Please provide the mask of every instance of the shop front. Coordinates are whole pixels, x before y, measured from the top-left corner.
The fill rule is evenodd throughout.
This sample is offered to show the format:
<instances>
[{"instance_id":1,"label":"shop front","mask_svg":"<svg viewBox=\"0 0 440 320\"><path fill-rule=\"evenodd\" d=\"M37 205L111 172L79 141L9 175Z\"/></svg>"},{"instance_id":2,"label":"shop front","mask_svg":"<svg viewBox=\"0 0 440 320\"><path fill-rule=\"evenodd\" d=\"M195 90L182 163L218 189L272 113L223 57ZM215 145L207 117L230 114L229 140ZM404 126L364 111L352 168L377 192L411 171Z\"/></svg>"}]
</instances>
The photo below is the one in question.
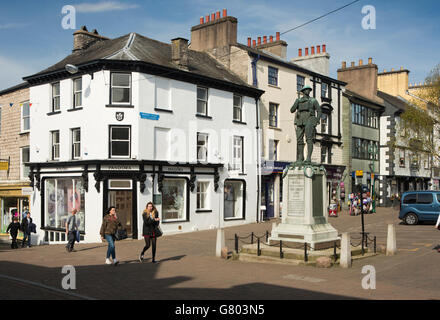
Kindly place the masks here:
<instances>
[{"instance_id":1,"label":"shop front","mask_svg":"<svg viewBox=\"0 0 440 320\"><path fill-rule=\"evenodd\" d=\"M1 225L0 229L0 233L6 233L8 225L12 222L14 218L18 218L19 222L23 219L29 211L29 203L30 199L29 194L29 184L6 184L4 185L0 185L0 193Z\"/></svg>"},{"instance_id":2,"label":"shop front","mask_svg":"<svg viewBox=\"0 0 440 320\"><path fill-rule=\"evenodd\" d=\"M261 169L262 179L262 183L261 206L265 208L263 218L268 219L281 217L282 211L282 191L283 187L282 180L282 175L285 168L290 165L290 162L267 161L263 160Z\"/></svg>"},{"instance_id":3,"label":"shop front","mask_svg":"<svg viewBox=\"0 0 440 320\"><path fill-rule=\"evenodd\" d=\"M328 206L332 202L342 205L346 200L346 195L345 188L344 179L343 175L346 167L342 166L323 164L326 170L327 184L327 192Z\"/></svg>"}]
</instances>

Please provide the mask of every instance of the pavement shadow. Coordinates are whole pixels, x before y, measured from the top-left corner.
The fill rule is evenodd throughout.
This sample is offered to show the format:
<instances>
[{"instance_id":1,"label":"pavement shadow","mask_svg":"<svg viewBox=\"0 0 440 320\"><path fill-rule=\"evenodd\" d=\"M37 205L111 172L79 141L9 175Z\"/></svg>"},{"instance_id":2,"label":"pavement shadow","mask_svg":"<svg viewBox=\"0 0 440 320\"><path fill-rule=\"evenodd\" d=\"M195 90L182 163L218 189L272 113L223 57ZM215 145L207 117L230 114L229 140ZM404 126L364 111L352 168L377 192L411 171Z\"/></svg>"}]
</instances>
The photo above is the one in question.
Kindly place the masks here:
<instances>
[{"instance_id":1,"label":"pavement shadow","mask_svg":"<svg viewBox=\"0 0 440 320\"><path fill-rule=\"evenodd\" d=\"M225 288L212 288L208 282L206 287L194 287L193 283L185 284L195 279L187 276L182 276L156 277L160 266L155 264L127 263L119 266L101 265L80 266L75 267L76 281L76 287L75 294L87 298L110 300L125 300L129 299L144 300L244 300L358 300L355 298L290 287L257 282L248 283ZM51 268L34 265L4 261L0 261L0 274L45 285L47 289L43 291L36 284L23 283L15 280L17 285L13 285L8 288L8 294L5 299L51 299L53 295L47 287L62 290L62 280L67 275L62 273L62 267ZM70 291L66 291L65 296L69 297ZM25 292L22 287L26 287Z\"/></svg>"}]
</instances>

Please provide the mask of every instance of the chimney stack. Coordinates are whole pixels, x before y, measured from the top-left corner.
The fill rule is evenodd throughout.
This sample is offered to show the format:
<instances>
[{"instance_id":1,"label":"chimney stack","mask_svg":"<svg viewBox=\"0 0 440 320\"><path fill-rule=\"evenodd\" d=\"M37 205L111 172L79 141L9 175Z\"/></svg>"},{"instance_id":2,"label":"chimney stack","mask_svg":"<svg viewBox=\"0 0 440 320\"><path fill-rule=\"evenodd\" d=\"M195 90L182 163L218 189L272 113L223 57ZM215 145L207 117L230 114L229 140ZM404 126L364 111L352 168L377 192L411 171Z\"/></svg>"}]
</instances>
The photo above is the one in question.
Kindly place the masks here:
<instances>
[{"instance_id":1,"label":"chimney stack","mask_svg":"<svg viewBox=\"0 0 440 320\"><path fill-rule=\"evenodd\" d=\"M179 66L178 67L183 69L188 70L188 40L183 38L177 38L170 40L172 41L171 45L172 49L172 62Z\"/></svg>"},{"instance_id":2,"label":"chimney stack","mask_svg":"<svg viewBox=\"0 0 440 320\"><path fill-rule=\"evenodd\" d=\"M73 33L74 43L73 48L73 52L86 49L96 42L101 41L109 40L109 38L104 37L100 35L99 34L97 30L95 28L91 33L87 30L86 26L82 26L81 28Z\"/></svg>"}]
</instances>

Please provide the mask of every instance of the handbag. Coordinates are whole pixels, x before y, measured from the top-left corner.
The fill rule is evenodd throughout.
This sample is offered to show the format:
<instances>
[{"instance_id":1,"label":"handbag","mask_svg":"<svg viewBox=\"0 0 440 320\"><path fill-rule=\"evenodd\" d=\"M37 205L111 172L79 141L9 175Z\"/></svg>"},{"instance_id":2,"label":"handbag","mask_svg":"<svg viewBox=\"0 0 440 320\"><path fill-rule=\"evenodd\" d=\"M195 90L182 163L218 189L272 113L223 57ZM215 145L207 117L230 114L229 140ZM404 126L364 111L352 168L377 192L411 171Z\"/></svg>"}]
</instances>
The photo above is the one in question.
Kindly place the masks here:
<instances>
[{"instance_id":1,"label":"handbag","mask_svg":"<svg viewBox=\"0 0 440 320\"><path fill-rule=\"evenodd\" d=\"M160 227L158 226L156 226L154 230L155 237L160 237L164 234L163 233Z\"/></svg>"},{"instance_id":2,"label":"handbag","mask_svg":"<svg viewBox=\"0 0 440 320\"><path fill-rule=\"evenodd\" d=\"M115 239L119 241L127 238L128 237L127 235L127 231L125 229L121 228L120 228L116 231L115 238Z\"/></svg>"}]
</instances>

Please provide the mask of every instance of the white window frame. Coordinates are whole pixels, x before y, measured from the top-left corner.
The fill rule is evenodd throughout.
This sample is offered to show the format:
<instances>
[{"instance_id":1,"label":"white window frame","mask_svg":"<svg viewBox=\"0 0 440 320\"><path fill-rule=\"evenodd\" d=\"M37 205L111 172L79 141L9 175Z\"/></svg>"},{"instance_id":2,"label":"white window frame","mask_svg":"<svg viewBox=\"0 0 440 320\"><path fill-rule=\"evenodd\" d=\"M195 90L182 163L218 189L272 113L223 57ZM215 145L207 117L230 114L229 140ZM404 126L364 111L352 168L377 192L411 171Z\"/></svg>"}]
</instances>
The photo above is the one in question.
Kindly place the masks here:
<instances>
[{"instance_id":1,"label":"white window frame","mask_svg":"<svg viewBox=\"0 0 440 320\"><path fill-rule=\"evenodd\" d=\"M81 158L81 128L72 128L71 131L71 152L71 156L73 160L77 160ZM75 141L75 131L79 131L80 139L79 141ZM75 144L79 144L79 155L76 156L75 153Z\"/></svg>"},{"instance_id":2,"label":"white window frame","mask_svg":"<svg viewBox=\"0 0 440 320\"><path fill-rule=\"evenodd\" d=\"M132 94L132 75L131 73L119 72L111 72L110 75L110 83L111 81L110 90L110 104L113 105L129 105L131 104ZM127 102L114 102L113 99L113 89L116 88L129 89L129 101ZM129 77L129 86L115 86L113 83L113 76L119 74L128 75Z\"/></svg>"},{"instance_id":3,"label":"white window frame","mask_svg":"<svg viewBox=\"0 0 440 320\"><path fill-rule=\"evenodd\" d=\"M60 158L60 131L58 130L53 130L55 131L51 131L51 159L54 161L58 161ZM58 133L58 143L54 143L54 134ZM58 157L55 157L55 148L58 147Z\"/></svg>"},{"instance_id":4,"label":"white window frame","mask_svg":"<svg viewBox=\"0 0 440 320\"><path fill-rule=\"evenodd\" d=\"M268 66L268 85L279 87L279 69L275 67L271 66ZM271 76L271 69L275 71L276 73L275 77ZM275 84L273 83L271 83L271 79L275 79Z\"/></svg>"},{"instance_id":5,"label":"white window frame","mask_svg":"<svg viewBox=\"0 0 440 320\"><path fill-rule=\"evenodd\" d=\"M243 172L244 170L244 162L243 164L244 158L244 137L242 136L233 136L232 143L233 150L232 151L232 170L237 170L235 171ZM239 157L235 157L238 153ZM238 141L241 143L236 143Z\"/></svg>"},{"instance_id":6,"label":"white window frame","mask_svg":"<svg viewBox=\"0 0 440 320\"><path fill-rule=\"evenodd\" d=\"M132 190L133 186L132 180L130 179L109 179L108 182L108 189L111 190ZM112 182L114 182L115 181L120 181L129 182L129 187L112 187Z\"/></svg>"},{"instance_id":7,"label":"white window frame","mask_svg":"<svg viewBox=\"0 0 440 320\"><path fill-rule=\"evenodd\" d=\"M196 195L196 210L198 211L207 210L211 210L211 185L210 181L204 180L199 180L198 182L197 180ZM204 206L199 206L199 198L200 200L200 205L201 203L201 197L204 197ZM204 185L206 189L202 190L200 190L202 189L198 187Z\"/></svg>"},{"instance_id":8,"label":"white window frame","mask_svg":"<svg viewBox=\"0 0 440 320\"><path fill-rule=\"evenodd\" d=\"M29 101L26 101L22 103L21 110L21 132L24 133L30 132L30 105ZM29 115L25 117L24 118L23 112L25 105L28 105L29 111ZM29 128L27 129L24 128L25 118L28 118L29 120Z\"/></svg>"},{"instance_id":9,"label":"white window frame","mask_svg":"<svg viewBox=\"0 0 440 320\"><path fill-rule=\"evenodd\" d=\"M243 96L235 94L233 96L233 119L234 121L243 122ZM235 100L237 97L240 101L240 104L238 105L235 104ZM239 116L240 114L239 118L236 118L235 115L235 111L238 110Z\"/></svg>"},{"instance_id":10,"label":"white window frame","mask_svg":"<svg viewBox=\"0 0 440 320\"><path fill-rule=\"evenodd\" d=\"M278 128L279 126L279 104L271 102L269 104L269 127ZM275 114L271 113L271 107L274 106ZM273 119L273 116L275 116L275 119ZM275 121L275 123L272 122Z\"/></svg>"},{"instance_id":11,"label":"white window frame","mask_svg":"<svg viewBox=\"0 0 440 320\"><path fill-rule=\"evenodd\" d=\"M82 77L80 77L72 79L72 84L73 98L72 109L81 108L83 103L82 91ZM79 90L75 90L75 84L77 80L81 80L81 89ZM78 105L76 105L77 100L76 99L76 95L79 94L80 96L81 103Z\"/></svg>"},{"instance_id":12,"label":"white window frame","mask_svg":"<svg viewBox=\"0 0 440 320\"><path fill-rule=\"evenodd\" d=\"M273 139L269 139L268 148L268 157L269 161L278 161L278 152L279 140ZM271 142L274 147L275 148L271 148ZM273 158L273 159L270 158L274 157ZM273 152L274 151L276 152Z\"/></svg>"},{"instance_id":13,"label":"white window frame","mask_svg":"<svg viewBox=\"0 0 440 320\"><path fill-rule=\"evenodd\" d=\"M131 131L131 126L126 126L110 125L110 134L109 138L110 142L109 149L110 147L109 154L109 155L111 159L120 158L127 159L131 158L131 142L132 138ZM117 141L128 141L126 140L112 140L112 129L114 128L128 128L129 132L129 141L128 139L129 147L128 154L127 156L115 155L112 154L113 150L112 146L112 142Z\"/></svg>"},{"instance_id":14,"label":"white window frame","mask_svg":"<svg viewBox=\"0 0 440 320\"><path fill-rule=\"evenodd\" d=\"M54 82L56 83L52 83L51 87L52 93L52 112L57 112L61 110L61 98L60 100L61 94L61 89L60 82ZM59 89L59 91L58 95L55 95L54 92L54 88L57 84ZM58 106L56 109L56 105L55 101L58 101Z\"/></svg>"},{"instance_id":15,"label":"white window frame","mask_svg":"<svg viewBox=\"0 0 440 320\"><path fill-rule=\"evenodd\" d=\"M208 109L209 93L209 89L205 87L201 86L197 86L196 93L197 98L196 109L196 114L199 115L204 116L208 116ZM198 102L200 101L204 102L205 106L205 113L200 113L198 109ZM202 89L206 91L206 100L199 98L198 93L199 89Z\"/></svg>"},{"instance_id":16,"label":"white window frame","mask_svg":"<svg viewBox=\"0 0 440 320\"><path fill-rule=\"evenodd\" d=\"M197 132L197 150L196 148L197 154L197 161L200 162L208 162L209 154L209 134L204 133L200 132ZM202 155L200 154L202 149L205 149L204 156L205 157L199 157ZM199 144L199 142L204 142L204 144ZM200 147L200 151L199 149Z\"/></svg>"},{"instance_id":17,"label":"white window frame","mask_svg":"<svg viewBox=\"0 0 440 320\"><path fill-rule=\"evenodd\" d=\"M27 180L29 179L27 175L26 177L24 173L25 167L25 163L23 160L23 153L24 149L28 149L29 157L29 162L30 160L30 146L20 147L20 179L23 180Z\"/></svg>"}]
</instances>

